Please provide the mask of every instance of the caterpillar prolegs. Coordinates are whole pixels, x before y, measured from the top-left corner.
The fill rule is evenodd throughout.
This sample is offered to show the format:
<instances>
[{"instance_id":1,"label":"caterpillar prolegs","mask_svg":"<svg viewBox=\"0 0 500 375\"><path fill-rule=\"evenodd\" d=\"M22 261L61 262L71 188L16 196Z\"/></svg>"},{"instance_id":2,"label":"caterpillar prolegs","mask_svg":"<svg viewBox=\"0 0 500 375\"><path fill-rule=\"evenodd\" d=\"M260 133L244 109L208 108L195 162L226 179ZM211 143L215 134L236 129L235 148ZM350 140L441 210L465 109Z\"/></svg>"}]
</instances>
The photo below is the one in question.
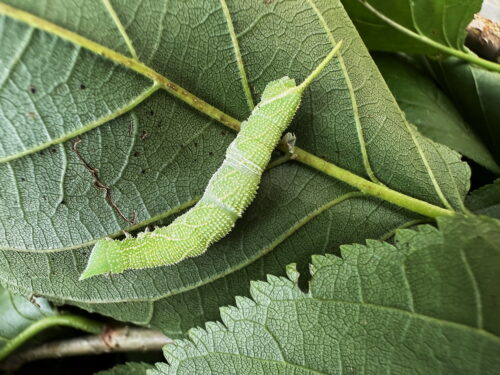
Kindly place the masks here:
<instances>
[{"instance_id":1,"label":"caterpillar prolegs","mask_svg":"<svg viewBox=\"0 0 500 375\"><path fill-rule=\"evenodd\" d=\"M127 238L123 240L102 239L97 242L92 251L86 268L79 279L83 280L96 275L108 273L120 273L128 269L141 269L175 264L186 258L203 254L209 246L229 233L238 219L254 198L263 172L269 161L273 150L298 109L303 92L325 67L340 49L340 42L305 80L298 87L293 79L286 77L268 83L264 91L260 102L254 109L248 119L241 124L241 130L228 148L224 162L211 178L200 201L188 211L176 219L169 226L157 228L153 231L139 233L136 238Z\"/></svg>"}]
</instances>

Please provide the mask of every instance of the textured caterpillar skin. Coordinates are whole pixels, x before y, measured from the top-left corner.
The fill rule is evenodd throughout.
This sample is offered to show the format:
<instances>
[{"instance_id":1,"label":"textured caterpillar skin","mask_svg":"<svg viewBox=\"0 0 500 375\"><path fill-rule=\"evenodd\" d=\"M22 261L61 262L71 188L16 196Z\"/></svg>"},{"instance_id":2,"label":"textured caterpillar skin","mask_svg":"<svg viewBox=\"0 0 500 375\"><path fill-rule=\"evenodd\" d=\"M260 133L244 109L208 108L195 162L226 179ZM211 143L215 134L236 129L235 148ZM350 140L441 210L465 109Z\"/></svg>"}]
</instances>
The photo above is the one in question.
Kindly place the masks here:
<instances>
[{"instance_id":1,"label":"textured caterpillar skin","mask_svg":"<svg viewBox=\"0 0 500 375\"><path fill-rule=\"evenodd\" d=\"M224 162L211 178L201 199L194 207L165 227L158 228L151 232L143 232L138 234L137 238L127 238L121 241L109 239L99 240L94 247L85 270L81 275L80 280L104 273L120 273L128 269L140 269L174 264L186 258L198 256L204 253L209 246L229 233L238 219L254 198L260 182L262 174L270 159L273 150L298 109L303 91L341 47L339 42L336 47L318 67L300 86L296 86L295 81L287 77L271 82L266 86L260 103L255 107L247 121L242 123L240 132L228 148Z\"/></svg>"},{"instance_id":2,"label":"textured caterpillar skin","mask_svg":"<svg viewBox=\"0 0 500 375\"><path fill-rule=\"evenodd\" d=\"M295 80L285 77L267 84L261 102L253 111L248 120L242 123L240 132L228 148L224 162L211 178L201 199L194 207L165 227L158 228L151 232L138 233L137 238L128 238L121 241L107 239L98 241L93 250L86 269L82 275L81 280L103 273L120 273L127 269L140 269L174 264L186 258L200 255L206 251L209 246L229 233L233 227L235 222L254 199L262 174L270 159L272 153L299 106L302 92L288 90L296 87Z\"/></svg>"}]
</instances>

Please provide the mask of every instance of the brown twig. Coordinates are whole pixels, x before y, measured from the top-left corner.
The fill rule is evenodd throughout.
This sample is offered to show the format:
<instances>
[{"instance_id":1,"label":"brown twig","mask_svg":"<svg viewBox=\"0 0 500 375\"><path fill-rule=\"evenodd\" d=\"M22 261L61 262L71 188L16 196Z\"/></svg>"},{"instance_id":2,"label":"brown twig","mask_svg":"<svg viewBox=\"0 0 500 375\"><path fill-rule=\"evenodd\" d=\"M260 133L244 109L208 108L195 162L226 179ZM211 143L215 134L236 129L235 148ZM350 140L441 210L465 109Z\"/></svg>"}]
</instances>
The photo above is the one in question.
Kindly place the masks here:
<instances>
[{"instance_id":1,"label":"brown twig","mask_svg":"<svg viewBox=\"0 0 500 375\"><path fill-rule=\"evenodd\" d=\"M47 343L30 349L25 350L13 355L0 364L0 369L7 371L12 371L16 370L26 363L42 359L86 355L95 355L114 352L133 352L160 351L164 345L174 342L159 331L140 328L134 328L122 327L120 328L108 328L103 334L97 335L93 335Z\"/></svg>"},{"instance_id":2,"label":"brown twig","mask_svg":"<svg viewBox=\"0 0 500 375\"><path fill-rule=\"evenodd\" d=\"M478 14L476 14L472 22L468 25L467 30L468 33L465 44L472 50L480 56L491 61L498 62L500 63L500 25L493 21Z\"/></svg>"},{"instance_id":3,"label":"brown twig","mask_svg":"<svg viewBox=\"0 0 500 375\"><path fill-rule=\"evenodd\" d=\"M94 186L98 189L104 192L104 196L106 201L118 214L123 220L132 225L136 224L137 218L137 214L135 211L132 219L127 218L115 202L112 197L111 188L103 183L99 178L98 169L90 165L81 155L77 147L81 140L80 138L76 138L76 139L72 141L72 150L90 173L92 177Z\"/></svg>"}]
</instances>

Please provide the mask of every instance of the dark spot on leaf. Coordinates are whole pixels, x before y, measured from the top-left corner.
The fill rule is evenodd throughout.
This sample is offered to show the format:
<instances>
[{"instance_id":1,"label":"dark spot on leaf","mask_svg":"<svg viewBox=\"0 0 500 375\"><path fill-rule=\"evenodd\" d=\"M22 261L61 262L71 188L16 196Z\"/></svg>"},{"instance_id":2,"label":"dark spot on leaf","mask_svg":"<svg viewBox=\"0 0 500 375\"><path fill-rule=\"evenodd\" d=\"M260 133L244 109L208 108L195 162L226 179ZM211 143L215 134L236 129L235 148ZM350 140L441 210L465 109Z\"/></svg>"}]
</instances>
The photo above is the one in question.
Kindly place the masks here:
<instances>
[{"instance_id":1,"label":"dark spot on leaf","mask_svg":"<svg viewBox=\"0 0 500 375\"><path fill-rule=\"evenodd\" d=\"M66 203L63 199L60 203L61 205L65 205Z\"/></svg>"},{"instance_id":2,"label":"dark spot on leaf","mask_svg":"<svg viewBox=\"0 0 500 375\"><path fill-rule=\"evenodd\" d=\"M80 89L83 90L87 89L86 88L85 84L81 83L80 85Z\"/></svg>"},{"instance_id":3,"label":"dark spot on leaf","mask_svg":"<svg viewBox=\"0 0 500 375\"><path fill-rule=\"evenodd\" d=\"M58 151L54 148L52 148L51 151L52 153L56 153Z\"/></svg>"},{"instance_id":4,"label":"dark spot on leaf","mask_svg":"<svg viewBox=\"0 0 500 375\"><path fill-rule=\"evenodd\" d=\"M198 145L198 143L196 142L194 142L194 146L197 147Z\"/></svg>"},{"instance_id":5,"label":"dark spot on leaf","mask_svg":"<svg viewBox=\"0 0 500 375\"><path fill-rule=\"evenodd\" d=\"M143 131L142 129L141 134L140 136L141 140L145 140L148 136L148 134L144 129Z\"/></svg>"},{"instance_id":6,"label":"dark spot on leaf","mask_svg":"<svg viewBox=\"0 0 500 375\"><path fill-rule=\"evenodd\" d=\"M208 152L209 156L213 156L213 152L209 152L209 154Z\"/></svg>"},{"instance_id":7,"label":"dark spot on leaf","mask_svg":"<svg viewBox=\"0 0 500 375\"><path fill-rule=\"evenodd\" d=\"M219 133L223 136L226 134L224 133L226 132L222 131Z\"/></svg>"},{"instance_id":8,"label":"dark spot on leaf","mask_svg":"<svg viewBox=\"0 0 500 375\"><path fill-rule=\"evenodd\" d=\"M33 87L30 87L30 91L32 94L36 94L37 91L35 87L31 86Z\"/></svg>"},{"instance_id":9,"label":"dark spot on leaf","mask_svg":"<svg viewBox=\"0 0 500 375\"><path fill-rule=\"evenodd\" d=\"M136 157L140 156L140 153L137 151L136 150L133 154L134 157Z\"/></svg>"},{"instance_id":10,"label":"dark spot on leaf","mask_svg":"<svg viewBox=\"0 0 500 375\"><path fill-rule=\"evenodd\" d=\"M152 117L154 115L154 111L153 110L149 110L151 111L149 112Z\"/></svg>"},{"instance_id":11,"label":"dark spot on leaf","mask_svg":"<svg viewBox=\"0 0 500 375\"><path fill-rule=\"evenodd\" d=\"M27 180L23 177L21 177L20 180L24 182L25 181Z\"/></svg>"},{"instance_id":12,"label":"dark spot on leaf","mask_svg":"<svg viewBox=\"0 0 500 375\"><path fill-rule=\"evenodd\" d=\"M143 168L140 172L141 174L145 174L146 172L145 168L144 170Z\"/></svg>"},{"instance_id":13,"label":"dark spot on leaf","mask_svg":"<svg viewBox=\"0 0 500 375\"><path fill-rule=\"evenodd\" d=\"M41 152L40 150L40 155L42 155L43 156L45 152L42 150Z\"/></svg>"}]
</instances>

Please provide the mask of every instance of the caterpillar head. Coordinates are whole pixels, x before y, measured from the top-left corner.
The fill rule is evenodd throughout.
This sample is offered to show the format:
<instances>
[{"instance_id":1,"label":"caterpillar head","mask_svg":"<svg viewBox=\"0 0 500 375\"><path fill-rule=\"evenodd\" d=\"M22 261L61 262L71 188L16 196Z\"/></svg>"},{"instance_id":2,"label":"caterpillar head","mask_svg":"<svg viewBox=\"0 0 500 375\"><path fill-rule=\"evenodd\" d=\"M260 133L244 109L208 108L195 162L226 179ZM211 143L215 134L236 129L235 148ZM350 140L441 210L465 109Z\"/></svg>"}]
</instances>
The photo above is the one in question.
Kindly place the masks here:
<instances>
[{"instance_id":1,"label":"caterpillar head","mask_svg":"<svg viewBox=\"0 0 500 375\"><path fill-rule=\"evenodd\" d=\"M80 280L84 280L93 276L103 274L111 272L109 271L117 272L115 269L116 265L111 264L108 254L113 254L117 252L119 245L119 241L114 241L109 239L98 241L94 247L85 270L80 276Z\"/></svg>"}]
</instances>

